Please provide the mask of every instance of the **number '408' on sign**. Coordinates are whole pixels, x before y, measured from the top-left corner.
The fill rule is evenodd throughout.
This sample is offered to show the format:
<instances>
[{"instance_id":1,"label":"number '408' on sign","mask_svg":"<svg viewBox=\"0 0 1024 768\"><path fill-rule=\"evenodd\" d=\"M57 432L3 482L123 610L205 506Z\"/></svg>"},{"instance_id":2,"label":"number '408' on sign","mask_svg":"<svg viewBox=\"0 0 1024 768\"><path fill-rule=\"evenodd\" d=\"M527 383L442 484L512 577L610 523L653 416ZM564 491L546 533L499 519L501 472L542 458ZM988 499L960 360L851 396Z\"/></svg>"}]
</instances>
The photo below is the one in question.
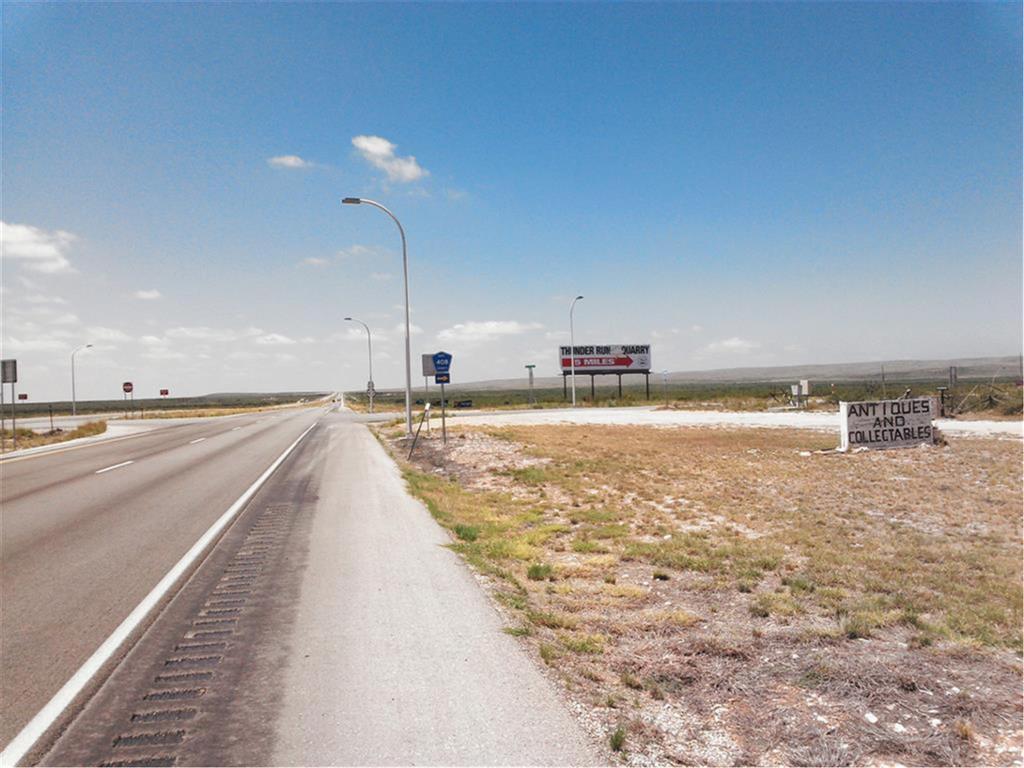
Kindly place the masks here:
<instances>
[{"instance_id":1,"label":"number '408' on sign","mask_svg":"<svg viewBox=\"0 0 1024 768\"><path fill-rule=\"evenodd\" d=\"M433 355L433 365L434 363L435 374L448 374L450 371L450 367L452 358L451 354L441 351Z\"/></svg>"}]
</instances>

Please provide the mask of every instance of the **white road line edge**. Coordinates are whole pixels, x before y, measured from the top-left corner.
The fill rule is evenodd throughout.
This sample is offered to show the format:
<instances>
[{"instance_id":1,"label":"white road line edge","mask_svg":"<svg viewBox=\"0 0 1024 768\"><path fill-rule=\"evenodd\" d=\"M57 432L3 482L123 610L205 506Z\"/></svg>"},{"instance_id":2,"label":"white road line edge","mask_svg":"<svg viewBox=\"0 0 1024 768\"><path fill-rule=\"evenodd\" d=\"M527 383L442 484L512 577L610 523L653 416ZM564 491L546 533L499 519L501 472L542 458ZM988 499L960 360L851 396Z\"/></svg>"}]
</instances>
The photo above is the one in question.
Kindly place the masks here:
<instances>
[{"instance_id":1,"label":"white road line edge","mask_svg":"<svg viewBox=\"0 0 1024 768\"><path fill-rule=\"evenodd\" d=\"M117 464L95 471L95 474L99 474L130 465L134 463L133 459Z\"/></svg>"},{"instance_id":2,"label":"white road line edge","mask_svg":"<svg viewBox=\"0 0 1024 768\"><path fill-rule=\"evenodd\" d=\"M150 612L217 535L224 529L308 433L317 425L314 421L218 519L172 568L39 712L25 726L0 754L0 766L15 766L50 727Z\"/></svg>"},{"instance_id":3,"label":"white road line edge","mask_svg":"<svg viewBox=\"0 0 1024 768\"><path fill-rule=\"evenodd\" d=\"M203 441L207 438L204 438L206 437L200 438L189 441L189 444L195 444Z\"/></svg>"},{"instance_id":4,"label":"white road line edge","mask_svg":"<svg viewBox=\"0 0 1024 768\"><path fill-rule=\"evenodd\" d=\"M230 431L236 431L242 428L240 427L235 427Z\"/></svg>"}]
</instances>

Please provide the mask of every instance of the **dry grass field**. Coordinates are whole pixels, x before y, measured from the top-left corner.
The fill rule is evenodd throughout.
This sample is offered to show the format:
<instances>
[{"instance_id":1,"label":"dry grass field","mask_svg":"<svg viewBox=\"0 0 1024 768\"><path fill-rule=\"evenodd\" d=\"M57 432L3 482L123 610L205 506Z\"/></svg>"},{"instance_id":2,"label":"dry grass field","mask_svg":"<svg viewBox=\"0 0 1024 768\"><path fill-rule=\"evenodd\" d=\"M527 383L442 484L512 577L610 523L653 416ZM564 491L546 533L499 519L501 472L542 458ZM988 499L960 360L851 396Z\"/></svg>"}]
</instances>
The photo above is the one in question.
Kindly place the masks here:
<instances>
[{"instance_id":1,"label":"dry grass field","mask_svg":"<svg viewBox=\"0 0 1024 768\"><path fill-rule=\"evenodd\" d=\"M39 433L29 429L17 428L17 446L19 450L102 434L107 430L107 423L103 419L85 423L72 430L64 430L58 429L51 432ZM12 450L14 443L12 430L4 429L0 434L0 438L4 451Z\"/></svg>"},{"instance_id":2,"label":"dry grass field","mask_svg":"<svg viewBox=\"0 0 1024 768\"><path fill-rule=\"evenodd\" d=\"M402 462L409 485L453 536L453 547L475 567L507 618L507 631L520 637L557 678L586 727L626 764L909 765L1010 765L1021 761L1021 587L1022 447L1019 440L955 440L948 446L884 452L834 453L835 436L802 431L559 426L498 429L457 428L446 450L437 438L420 442L412 464ZM382 430L397 458L408 452L396 429Z\"/></svg>"}]
</instances>

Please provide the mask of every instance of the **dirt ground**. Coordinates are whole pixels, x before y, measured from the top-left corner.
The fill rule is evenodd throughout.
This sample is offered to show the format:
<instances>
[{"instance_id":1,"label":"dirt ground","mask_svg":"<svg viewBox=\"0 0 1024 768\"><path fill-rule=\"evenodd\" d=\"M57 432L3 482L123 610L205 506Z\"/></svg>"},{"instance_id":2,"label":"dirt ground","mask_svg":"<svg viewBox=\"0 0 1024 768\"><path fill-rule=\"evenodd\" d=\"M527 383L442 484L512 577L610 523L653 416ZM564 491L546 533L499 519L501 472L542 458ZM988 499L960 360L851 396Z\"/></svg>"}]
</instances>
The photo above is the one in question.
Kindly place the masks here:
<instances>
[{"instance_id":1,"label":"dirt ground","mask_svg":"<svg viewBox=\"0 0 1024 768\"><path fill-rule=\"evenodd\" d=\"M453 545L474 567L507 618L509 634L518 635L562 687L582 723L624 764L797 765L1021 765L1021 441L953 439L949 446L844 455L830 451L835 437L804 431L568 426L507 428L456 428L446 449L436 439L422 441L405 473L411 487L454 536ZM398 458L407 452L403 438L382 431Z\"/></svg>"}]
</instances>

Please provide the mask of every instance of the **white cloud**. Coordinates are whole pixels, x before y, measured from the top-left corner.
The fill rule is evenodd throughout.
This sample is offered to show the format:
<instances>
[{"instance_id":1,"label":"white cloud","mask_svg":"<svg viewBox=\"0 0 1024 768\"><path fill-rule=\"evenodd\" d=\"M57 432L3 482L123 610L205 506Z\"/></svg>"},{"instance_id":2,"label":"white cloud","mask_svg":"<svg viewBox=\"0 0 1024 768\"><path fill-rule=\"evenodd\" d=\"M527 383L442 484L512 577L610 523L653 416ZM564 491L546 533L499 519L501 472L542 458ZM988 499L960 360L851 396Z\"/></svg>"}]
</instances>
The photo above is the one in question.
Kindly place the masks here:
<instances>
[{"instance_id":1,"label":"white cloud","mask_svg":"<svg viewBox=\"0 0 1024 768\"><path fill-rule=\"evenodd\" d=\"M542 328L539 323L521 323L517 321L471 321L464 323L460 323L438 332L438 339L443 342L462 343L470 344L491 341L504 336L518 335Z\"/></svg>"},{"instance_id":2,"label":"white cloud","mask_svg":"<svg viewBox=\"0 0 1024 768\"><path fill-rule=\"evenodd\" d=\"M313 163L307 161L296 155L285 155L268 158L267 163L271 166L276 168L297 169L304 169L313 167Z\"/></svg>"},{"instance_id":3,"label":"white cloud","mask_svg":"<svg viewBox=\"0 0 1024 768\"><path fill-rule=\"evenodd\" d=\"M55 296L51 296L39 294L25 296L23 299L26 303L33 304L45 304L49 303L62 305L68 303L65 299Z\"/></svg>"},{"instance_id":4,"label":"white cloud","mask_svg":"<svg viewBox=\"0 0 1024 768\"><path fill-rule=\"evenodd\" d=\"M404 321L400 323L396 324L392 330L392 334L397 337L404 339L405 329ZM423 329L415 324L410 322L410 336L415 336L423 333Z\"/></svg>"},{"instance_id":5,"label":"white cloud","mask_svg":"<svg viewBox=\"0 0 1024 768\"><path fill-rule=\"evenodd\" d=\"M383 272L372 272L369 276L371 280L381 281L385 281L390 280L394 277L391 273Z\"/></svg>"},{"instance_id":6,"label":"white cloud","mask_svg":"<svg viewBox=\"0 0 1024 768\"><path fill-rule=\"evenodd\" d=\"M81 321L74 313L58 313L49 318L48 322L57 325L78 325Z\"/></svg>"},{"instance_id":7,"label":"white cloud","mask_svg":"<svg viewBox=\"0 0 1024 768\"><path fill-rule=\"evenodd\" d=\"M102 341L130 341L132 338L120 330L101 326L92 326L87 328L87 332L91 340Z\"/></svg>"},{"instance_id":8,"label":"white cloud","mask_svg":"<svg viewBox=\"0 0 1024 768\"><path fill-rule=\"evenodd\" d=\"M45 273L72 273L76 271L65 256L64 251L77 239L75 235L61 230L47 231L27 225L0 222L0 240L3 258L20 260L27 269Z\"/></svg>"},{"instance_id":9,"label":"white cloud","mask_svg":"<svg viewBox=\"0 0 1024 768\"><path fill-rule=\"evenodd\" d=\"M231 360L237 360L241 361L248 360L256 360L265 359L270 356L269 353L249 350L234 350L227 355L226 359Z\"/></svg>"},{"instance_id":10,"label":"white cloud","mask_svg":"<svg viewBox=\"0 0 1024 768\"><path fill-rule=\"evenodd\" d=\"M67 342L52 338L35 337L31 339L23 339L15 337L5 337L3 343L5 353L15 352L42 351L48 351L66 349L68 346Z\"/></svg>"},{"instance_id":11,"label":"white cloud","mask_svg":"<svg viewBox=\"0 0 1024 768\"><path fill-rule=\"evenodd\" d=\"M665 331L653 330L650 335L654 339L666 339L674 336L678 336L688 334L697 334L703 332L703 327L695 324L686 329L672 328Z\"/></svg>"},{"instance_id":12,"label":"white cloud","mask_svg":"<svg viewBox=\"0 0 1024 768\"><path fill-rule=\"evenodd\" d=\"M202 326L194 327L177 327L166 330L166 336L175 339L185 339L202 341L221 342L235 341L239 339L263 335L263 331L257 328L248 328L241 331L237 331L230 329L219 329Z\"/></svg>"},{"instance_id":13,"label":"white cloud","mask_svg":"<svg viewBox=\"0 0 1024 768\"><path fill-rule=\"evenodd\" d=\"M255 343L262 345L292 345L297 343L294 339L278 333L270 333L256 338Z\"/></svg>"},{"instance_id":14,"label":"white cloud","mask_svg":"<svg viewBox=\"0 0 1024 768\"><path fill-rule=\"evenodd\" d=\"M360 135L352 138L352 144L360 153L365 160L375 167L385 172L389 181L404 183L413 182L428 175L428 171L419 165L414 156L400 157L395 154L396 145L380 136Z\"/></svg>"},{"instance_id":15,"label":"white cloud","mask_svg":"<svg viewBox=\"0 0 1024 768\"><path fill-rule=\"evenodd\" d=\"M760 343L738 337L730 337L730 338L708 344L705 349L709 352L727 352L741 354L760 348Z\"/></svg>"},{"instance_id":16,"label":"white cloud","mask_svg":"<svg viewBox=\"0 0 1024 768\"><path fill-rule=\"evenodd\" d=\"M77 325L81 322L75 314L57 309L44 304L34 304L25 309L15 306L11 306L8 311L12 317L8 321L7 325L16 327L28 325L36 326L36 321L45 325Z\"/></svg>"},{"instance_id":17,"label":"white cloud","mask_svg":"<svg viewBox=\"0 0 1024 768\"><path fill-rule=\"evenodd\" d=\"M161 294L159 290L153 289L141 290L135 292L134 297L143 300L153 300L161 298Z\"/></svg>"},{"instance_id":18,"label":"white cloud","mask_svg":"<svg viewBox=\"0 0 1024 768\"><path fill-rule=\"evenodd\" d=\"M378 246L367 246L359 244L355 244L341 249L337 253L337 257L344 260L364 258L366 257L379 258L390 257L391 253L389 250Z\"/></svg>"},{"instance_id":19,"label":"white cloud","mask_svg":"<svg viewBox=\"0 0 1024 768\"><path fill-rule=\"evenodd\" d=\"M142 354L142 357L157 360L179 360L186 359L190 356L183 352L171 350L165 347L159 346L155 346Z\"/></svg>"},{"instance_id":20,"label":"white cloud","mask_svg":"<svg viewBox=\"0 0 1024 768\"><path fill-rule=\"evenodd\" d=\"M319 257L308 257L303 259L300 263L307 266L321 267L326 265L329 263L328 259Z\"/></svg>"}]
</instances>

